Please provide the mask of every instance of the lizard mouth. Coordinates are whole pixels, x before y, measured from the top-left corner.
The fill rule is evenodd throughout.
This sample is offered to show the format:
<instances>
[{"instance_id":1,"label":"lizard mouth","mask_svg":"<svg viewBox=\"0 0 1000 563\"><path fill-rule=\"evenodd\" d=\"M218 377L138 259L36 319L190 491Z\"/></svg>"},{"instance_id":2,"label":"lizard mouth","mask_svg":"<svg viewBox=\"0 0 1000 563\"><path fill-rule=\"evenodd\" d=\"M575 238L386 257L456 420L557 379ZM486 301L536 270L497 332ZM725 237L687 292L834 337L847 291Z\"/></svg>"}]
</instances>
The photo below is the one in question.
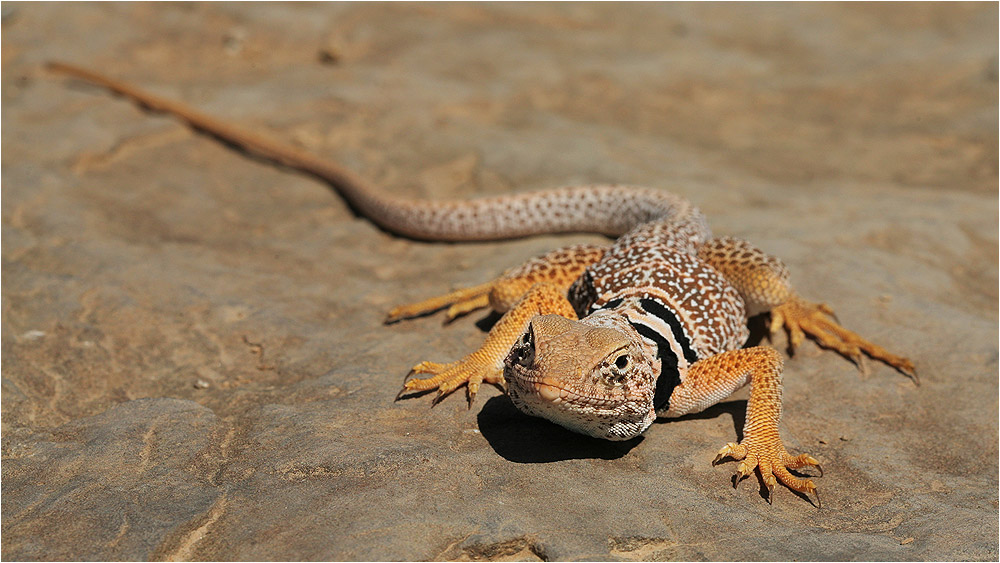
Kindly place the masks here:
<instances>
[{"instance_id":1,"label":"lizard mouth","mask_svg":"<svg viewBox=\"0 0 1000 563\"><path fill-rule=\"evenodd\" d=\"M568 407L580 407L585 406L598 411L612 411L621 405L624 401L624 396L616 397L614 393L598 392L586 393L567 385L558 379L550 377L541 377L534 375L526 366L515 364L508 367L505 374L508 384L508 393L516 400L539 402L551 405L562 405Z\"/></svg>"}]
</instances>

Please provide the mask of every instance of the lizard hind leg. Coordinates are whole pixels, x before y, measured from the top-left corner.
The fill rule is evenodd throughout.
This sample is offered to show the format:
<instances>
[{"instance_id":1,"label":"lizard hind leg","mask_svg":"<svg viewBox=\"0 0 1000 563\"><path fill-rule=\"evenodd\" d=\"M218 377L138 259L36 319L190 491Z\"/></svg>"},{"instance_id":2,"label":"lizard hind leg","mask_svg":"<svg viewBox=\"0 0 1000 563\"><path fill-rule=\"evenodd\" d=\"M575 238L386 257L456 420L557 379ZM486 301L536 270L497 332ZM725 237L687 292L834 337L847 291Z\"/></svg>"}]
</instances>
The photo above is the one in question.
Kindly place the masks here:
<instances>
[{"instance_id":1,"label":"lizard hind leg","mask_svg":"<svg viewBox=\"0 0 1000 563\"><path fill-rule=\"evenodd\" d=\"M734 286L744 299L748 316L767 311L771 317L770 328L772 335L785 328L789 336L789 349L792 353L808 334L822 347L833 350L852 361L864 372L863 353L892 367L918 382L914 365L909 359L894 354L841 326L834 316L831 306L821 303L812 303L800 298L791 285L787 269L779 259L768 255L748 242L739 239L725 237L709 240L698 249L699 257L721 273Z\"/></svg>"},{"instance_id":2,"label":"lizard hind leg","mask_svg":"<svg viewBox=\"0 0 1000 563\"><path fill-rule=\"evenodd\" d=\"M606 248L594 245L575 245L555 250L532 259L517 267L508 270L495 280L411 304L396 307L390 310L385 320L387 324L432 313L447 307L446 319L450 320L479 309L489 307L501 313L510 310L535 283L551 283L566 290L582 274L585 268L602 258Z\"/></svg>"},{"instance_id":3,"label":"lizard hind leg","mask_svg":"<svg viewBox=\"0 0 1000 563\"><path fill-rule=\"evenodd\" d=\"M489 295L499 280L496 280L467 288L460 289L441 296L430 298L419 302L395 307L388 312L385 323L390 324L402 320L430 314L448 306L446 314L448 321L464 314L485 307L489 305Z\"/></svg>"},{"instance_id":4,"label":"lizard hind leg","mask_svg":"<svg viewBox=\"0 0 1000 563\"><path fill-rule=\"evenodd\" d=\"M783 326L789 334L789 348L794 351L808 333L821 347L833 350L854 362L862 372L866 371L862 353L865 354L898 370L919 384L913 362L907 358L890 353L886 349L843 327L834 318L832 308L825 304L814 304L795 296L771 311L771 334L778 333Z\"/></svg>"}]
</instances>

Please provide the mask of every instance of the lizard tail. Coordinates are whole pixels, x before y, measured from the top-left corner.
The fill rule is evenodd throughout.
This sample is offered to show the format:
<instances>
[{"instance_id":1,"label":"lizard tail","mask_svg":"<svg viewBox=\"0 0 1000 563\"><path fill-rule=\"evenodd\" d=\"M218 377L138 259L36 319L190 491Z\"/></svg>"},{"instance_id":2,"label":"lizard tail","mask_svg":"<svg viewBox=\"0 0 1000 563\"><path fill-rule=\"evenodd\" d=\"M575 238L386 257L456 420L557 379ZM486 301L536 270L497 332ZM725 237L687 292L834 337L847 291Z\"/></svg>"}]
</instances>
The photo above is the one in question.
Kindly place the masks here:
<instances>
[{"instance_id":1,"label":"lizard tail","mask_svg":"<svg viewBox=\"0 0 1000 563\"><path fill-rule=\"evenodd\" d=\"M361 214L385 230L416 239L451 241L497 240L547 233L588 232L617 236L627 232L639 224L654 220L668 221L681 229L692 229L707 238L707 228L700 212L683 198L663 191L645 188L611 185L565 187L538 192L463 200L429 201L394 197L377 188L347 169L290 145L265 137L205 114L184 104L157 96L130 85L83 68L59 62L50 62L47 66L50 70L70 75L104 87L152 111L170 114L186 122L193 128L222 140L258 157L313 175L331 184L346 201Z\"/></svg>"}]
</instances>

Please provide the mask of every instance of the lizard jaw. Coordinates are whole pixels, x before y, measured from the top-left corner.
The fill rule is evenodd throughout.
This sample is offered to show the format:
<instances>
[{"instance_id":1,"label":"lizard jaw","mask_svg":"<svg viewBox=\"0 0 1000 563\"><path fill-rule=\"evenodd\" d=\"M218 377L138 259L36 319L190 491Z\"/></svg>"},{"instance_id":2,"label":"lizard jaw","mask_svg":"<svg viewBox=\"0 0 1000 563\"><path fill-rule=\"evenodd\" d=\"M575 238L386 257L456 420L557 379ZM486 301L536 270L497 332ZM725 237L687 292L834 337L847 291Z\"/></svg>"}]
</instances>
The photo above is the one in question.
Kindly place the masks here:
<instances>
[{"instance_id":1,"label":"lizard jaw","mask_svg":"<svg viewBox=\"0 0 1000 563\"><path fill-rule=\"evenodd\" d=\"M529 397L533 397L539 402L555 405L564 404L571 408L583 408L588 407L598 412L611 415L615 409L623 404L626 400L623 393L601 393L591 389L581 389L554 378L544 377L536 377L522 365L516 363L504 372L509 387L508 392L522 400L532 401Z\"/></svg>"}]
</instances>

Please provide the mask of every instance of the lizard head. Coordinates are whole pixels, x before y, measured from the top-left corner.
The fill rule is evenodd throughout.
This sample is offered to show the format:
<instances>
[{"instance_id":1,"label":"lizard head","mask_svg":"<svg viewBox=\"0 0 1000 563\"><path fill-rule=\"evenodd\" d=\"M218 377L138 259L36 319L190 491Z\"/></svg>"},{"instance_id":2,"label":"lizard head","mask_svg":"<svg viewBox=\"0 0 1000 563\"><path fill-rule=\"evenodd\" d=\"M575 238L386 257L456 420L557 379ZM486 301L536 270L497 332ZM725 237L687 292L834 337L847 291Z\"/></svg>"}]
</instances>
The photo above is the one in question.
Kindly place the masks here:
<instances>
[{"instance_id":1,"label":"lizard head","mask_svg":"<svg viewBox=\"0 0 1000 563\"><path fill-rule=\"evenodd\" d=\"M510 398L519 409L528 414L542 417L576 432L609 440L626 440L638 435L656 419L653 404L655 381L652 365L646 360L639 340L617 329L593 326L556 315L544 315L533 318L525 332L506 357L504 374Z\"/></svg>"}]
</instances>

